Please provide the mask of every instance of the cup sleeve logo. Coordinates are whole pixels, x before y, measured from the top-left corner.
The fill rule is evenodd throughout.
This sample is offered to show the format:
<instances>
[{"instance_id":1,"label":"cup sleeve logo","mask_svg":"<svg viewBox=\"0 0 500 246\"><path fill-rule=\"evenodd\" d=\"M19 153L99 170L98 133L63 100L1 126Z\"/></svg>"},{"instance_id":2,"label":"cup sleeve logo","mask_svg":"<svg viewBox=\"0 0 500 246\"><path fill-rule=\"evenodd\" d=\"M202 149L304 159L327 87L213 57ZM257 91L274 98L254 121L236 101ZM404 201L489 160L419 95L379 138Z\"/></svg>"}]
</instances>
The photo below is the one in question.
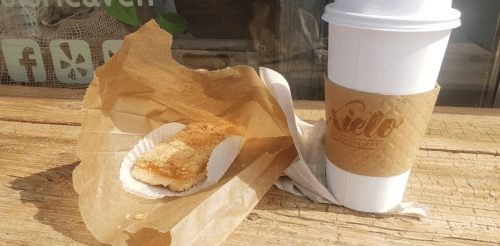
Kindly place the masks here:
<instances>
[{"instance_id":1,"label":"cup sleeve logo","mask_svg":"<svg viewBox=\"0 0 500 246\"><path fill-rule=\"evenodd\" d=\"M379 110L371 111L368 110L364 102L360 100L353 100L337 108L331 108L330 115L326 123L331 126L329 130L330 136L335 140L356 148L373 149L379 147L392 132L404 123L404 118L402 117L392 118Z\"/></svg>"},{"instance_id":2,"label":"cup sleeve logo","mask_svg":"<svg viewBox=\"0 0 500 246\"><path fill-rule=\"evenodd\" d=\"M46 75L45 68L40 47L35 40L27 39L4 39L2 42L2 47L9 76L14 80L24 82L30 82L28 74L30 68L35 82L44 82L46 79Z\"/></svg>"},{"instance_id":3,"label":"cup sleeve logo","mask_svg":"<svg viewBox=\"0 0 500 246\"><path fill-rule=\"evenodd\" d=\"M52 40L50 43L50 49L56 76L59 81L65 83L90 83L93 79L93 67L89 44L82 40ZM69 50L69 54L66 54L63 49L66 45Z\"/></svg>"}]
</instances>

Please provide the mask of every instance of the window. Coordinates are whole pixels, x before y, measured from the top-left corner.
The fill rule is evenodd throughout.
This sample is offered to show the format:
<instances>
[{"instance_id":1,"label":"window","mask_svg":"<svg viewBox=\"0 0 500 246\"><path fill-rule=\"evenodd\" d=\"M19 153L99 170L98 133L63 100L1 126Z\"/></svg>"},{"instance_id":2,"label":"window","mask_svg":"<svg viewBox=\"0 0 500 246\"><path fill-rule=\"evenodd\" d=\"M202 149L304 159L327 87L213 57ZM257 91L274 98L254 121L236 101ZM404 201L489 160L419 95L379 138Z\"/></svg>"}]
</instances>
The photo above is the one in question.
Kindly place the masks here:
<instances>
[{"instance_id":1,"label":"window","mask_svg":"<svg viewBox=\"0 0 500 246\"><path fill-rule=\"evenodd\" d=\"M189 68L214 70L232 66L245 65L270 68L282 73L289 82L294 100L324 100L324 75L327 70L328 24L321 19L325 6L334 0L167 0L162 10L179 13L189 21L188 28L182 33L175 35L172 50L174 59ZM37 86L80 89L85 89L93 76L92 70L103 64L119 46L115 41L138 29L114 19L101 7L81 7L57 6L57 1L49 0L50 6L20 6L19 0L5 1L0 4L0 40L24 39L23 42L8 41L3 43L0 55L0 85ZM500 90L499 86L500 60L496 55L500 36L498 25L500 2L496 0L453 0L453 7L462 12L462 26L453 30L438 80L442 88L437 103L442 106L500 107ZM137 9L140 23L144 23L158 15L163 0L153 0L154 8L145 4ZM65 58L60 62L54 61L50 46L53 39L72 40L73 44L64 43L58 44L63 54L70 55L71 49L83 51L74 57ZM8 50L23 52L11 59ZM86 41L78 43L79 48L72 48L78 40ZM94 23L90 32L89 24Z\"/></svg>"}]
</instances>

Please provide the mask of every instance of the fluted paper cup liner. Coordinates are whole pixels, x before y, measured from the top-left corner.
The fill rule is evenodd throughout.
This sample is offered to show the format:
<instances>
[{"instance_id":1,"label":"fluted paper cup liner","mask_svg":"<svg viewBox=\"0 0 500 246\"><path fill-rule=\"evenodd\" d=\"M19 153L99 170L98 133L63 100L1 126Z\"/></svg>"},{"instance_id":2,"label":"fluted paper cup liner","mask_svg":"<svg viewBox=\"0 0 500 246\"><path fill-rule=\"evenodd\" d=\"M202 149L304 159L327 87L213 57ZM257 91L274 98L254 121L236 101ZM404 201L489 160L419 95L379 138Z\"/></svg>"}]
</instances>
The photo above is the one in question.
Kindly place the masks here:
<instances>
[{"instance_id":1,"label":"fluted paper cup liner","mask_svg":"<svg viewBox=\"0 0 500 246\"><path fill-rule=\"evenodd\" d=\"M155 185L151 185L133 178L131 173L134 163L144 154L149 150L153 148L157 145L167 141L185 128L185 124L175 123L168 123L156 129L146 136L140 141L134 147L127 155L121 164L120 173L123 189L130 193L146 199L156 199L168 196L186 196L192 194L208 187L218 182L225 173L239 153L246 139L241 136L233 136L228 138L219 144L212 152L207 165L207 177L187 191L181 192L172 191L166 187Z\"/></svg>"},{"instance_id":2,"label":"fluted paper cup liner","mask_svg":"<svg viewBox=\"0 0 500 246\"><path fill-rule=\"evenodd\" d=\"M325 76L327 128L325 134L325 144L327 159L327 186L337 200L346 207L360 211L369 212L386 212L401 203L409 174L419 148L419 144L428 125L440 88L437 84L434 89L427 92L409 95L389 95L370 93L353 90L340 86L331 81Z\"/></svg>"}]
</instances>

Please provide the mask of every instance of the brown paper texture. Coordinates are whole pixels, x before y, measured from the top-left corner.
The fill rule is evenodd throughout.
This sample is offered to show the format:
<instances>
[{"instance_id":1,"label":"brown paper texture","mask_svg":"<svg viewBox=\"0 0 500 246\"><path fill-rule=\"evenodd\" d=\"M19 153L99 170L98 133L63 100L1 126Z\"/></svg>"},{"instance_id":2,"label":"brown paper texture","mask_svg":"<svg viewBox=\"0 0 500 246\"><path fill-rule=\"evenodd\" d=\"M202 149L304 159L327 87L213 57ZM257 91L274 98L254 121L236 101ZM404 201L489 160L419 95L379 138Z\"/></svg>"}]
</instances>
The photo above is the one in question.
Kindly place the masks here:
<instances>
[{"instance_id":1,"label":"brown paper texture","mask_svg":"<svg viewBox=\"0 0 500 246\"><path fill-rule=\"evenodd\" d=\"M81 161L73 173L74 188L79 194L79 208L85 223L92 234L102 242L115 245L201 245L216 244L222 242L250 211L297 155L282 110L251 67L238 67L215 71L194 71L181 66L171 58L170 48L172 40L171 35L161 29L154 21L150 21L133 34L126 36L121 47L106 64L96 70L93 82L89 86L83 104L85 115L80 134L77 151ZM125 192L119 179L120 164L129 151L148 133L167 123L215 122L222 119L231 119L246 127L246 141L237 158L218 183L192 195L181 197L167 197L151 200L140 198ZM148 215L148 219L140 220L133 219L138 214ZM203 242L204 237L212 240Z\"/></svg>"},{"instance_id":2,"label":"brown paper texture","mask_svg":"<svg viewBox=\"0 0 500 246\"><path fill-rule=\"evenodd\" d=\"M408 95L386 95L362 92L342 87L333 83L325 74L326 110L327 127L325 134L325 145L327 157L334 165L348 172L364 176L381 177L390 177L399 175L409 170L412 166L418 150L420 142L426 130L440 89L438 84L434 90L423 93Z\"/></svg>"}]
</instances>

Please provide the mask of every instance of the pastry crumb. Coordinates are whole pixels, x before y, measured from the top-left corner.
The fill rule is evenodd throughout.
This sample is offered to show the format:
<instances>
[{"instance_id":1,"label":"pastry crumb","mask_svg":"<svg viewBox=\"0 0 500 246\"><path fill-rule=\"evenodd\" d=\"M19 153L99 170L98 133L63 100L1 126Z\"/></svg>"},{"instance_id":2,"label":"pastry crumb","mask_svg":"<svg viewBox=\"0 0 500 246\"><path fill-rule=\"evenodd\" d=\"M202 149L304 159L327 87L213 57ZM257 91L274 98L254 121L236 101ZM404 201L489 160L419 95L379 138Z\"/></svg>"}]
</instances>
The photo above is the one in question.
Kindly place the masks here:
<instances>
[{"instance_id":1,"label":"pastry crumb","mask_svg":"<svg viewBox=\"0 0 500 246\"><path fill-rule=\"evenodd\" d=\"M258 219L258 215L254 213L250 213L247 217L248 220L253 221L257 220Z\"/></svg>"},{"instance_id":2,"label":"pastry crumb","mask_svg":"<svg viewBox=\"0 0 500 246\"><path fill-rule=\"evenodd\" d=\"M150 216L146 214L138 214L133 218L136 220L143 220L148 218Z\"/></svg>"}]
</instances>

